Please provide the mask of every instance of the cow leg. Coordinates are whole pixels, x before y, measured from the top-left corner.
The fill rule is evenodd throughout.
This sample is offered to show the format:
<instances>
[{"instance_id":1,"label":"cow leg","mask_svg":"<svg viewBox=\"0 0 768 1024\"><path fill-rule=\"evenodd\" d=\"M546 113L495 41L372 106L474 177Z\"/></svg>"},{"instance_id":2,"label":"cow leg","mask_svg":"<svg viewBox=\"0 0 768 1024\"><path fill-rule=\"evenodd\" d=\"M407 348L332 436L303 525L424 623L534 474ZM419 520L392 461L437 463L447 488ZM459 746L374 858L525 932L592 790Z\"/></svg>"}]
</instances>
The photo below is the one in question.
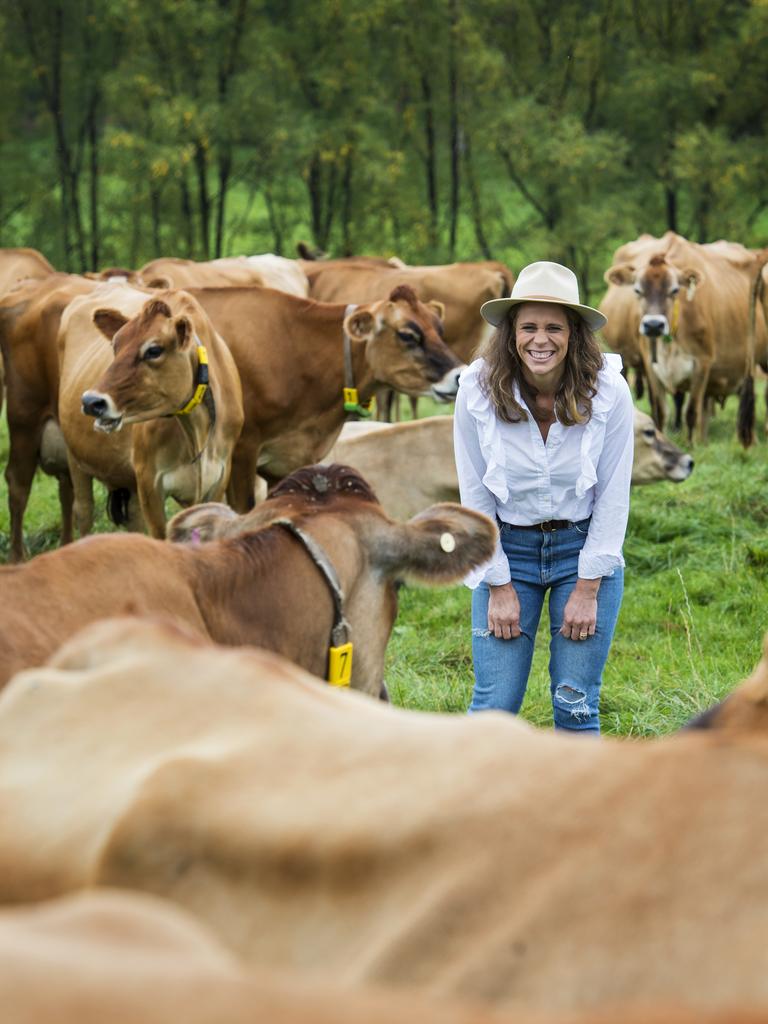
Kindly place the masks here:
<instances>
[{"instance_id":1,"label":"cow leg","mask_svg":"<svg viewBox=\"0 0 768 1024\"><path fill-rule=\"evenodd\" d=\"M684 400L685 396L683 392L677 389L674 393L673 399L675 410L675 414L673 426L675 431L680 431L682 428L682 421Z\"/></svg>"},{"instance_id":2,"label":"cow leg","mask_svg":"<svg viewBox=\"0 0 768 1024\"><path fill-rule=\"evenodd\" d=\"M74 459L70 457L69 461L71 485L73 496L73 515L78 534L81 538L86 536L92 532L94 516L93 478L83 470L79 466Z\"/></svg>"},{"instance_id":3,"label":"cow leg","mask_svg":"<svg viewBox=\"0 0 768 1024\"><path fill-rule=\"evenodd\" d=\"M9 562L21 562L24 558L23 522L33 480L38 463L41 439L41 427L31 428L11 426L10 431L10 447L5 476L8 488L8 499L10 522Z\"/></svg>"},{"instance_id":4,"label":"cow leg","mask_svg":"<svg viewBox=\"0 0 768 1024\"><path fill-rule=\"evenodd\" d=\"M692 375L690 397L686 414L689 442L693 444L694 438L702 443L706 442L707 424L705 420L705 398L711 362L703 362L699 361Z\"/></svg>"},{"instance_id":5,"label":"cow leg","mask_svg":"<svg viewBox=\"0 0 768 1024\"><path fill-rule=\"evenodd\" d=\"M377 420L385 422L391 422L394 392L389 388L377 388L375 395L376 399L376 416Z\"/></svg>"},{"instance_id":6,"label":"cow leg","mask_svg":"<svg viewBox=\"0 0 768 1024\"><path fill-rule=\"evenodd\" d=\"M414 397L410 397L410 402L412 419L414 420L418 419L418 398Z\"/></svg>"},{"instance_id":7,"label":"cow leg","mask_svg":"<svg viewBox=\"0 0 768 1024\"><path fill-rule=\"evenodd\" d=\"M251 510L255 504L255 498L254 493L257 474L257 462L258 450L236 450L232 458L232 466L227 493L228 504L238 513L243 514Z\"/></svg>"},{"instance_id":8,"label":"cow leg","mask_svg":"<svg viewBox=\"0 0 768 1024\"><path fill-rule=\"evenodd\" d=\"M61 473L57 475L59 499L61 514L61 534L60 543L63 545L73 542L73 515L74 493L73 482L69 473Z\"/></svg>"},{"instance_id":9,"label":"cow leg","mask_svg":"<svg viewBox=\"0 0 768 1024\"><path fill-rule=\"evenodd\" d=\"M152 485L146 487L146 483L137 474L138 494L138 499L132 494L129 500L129 524L135 515L136 505L141 516L141 523L138 527L137 533L141 531L145 524L150 536L159 539L166 539L165 499L162 489ZM137 529L133 525L129 529Z\"/></svg>"},{"instance_id":10,"label":"cow leg","mask_svg":"<svg viewBox=\"0 0 768 1024\"><path fill-rule=\"evenodd\" d=\"M645 387L645 379L642 365L635 367L635 396L638 401L644 397Z\"/></svg>"}]
</instances>

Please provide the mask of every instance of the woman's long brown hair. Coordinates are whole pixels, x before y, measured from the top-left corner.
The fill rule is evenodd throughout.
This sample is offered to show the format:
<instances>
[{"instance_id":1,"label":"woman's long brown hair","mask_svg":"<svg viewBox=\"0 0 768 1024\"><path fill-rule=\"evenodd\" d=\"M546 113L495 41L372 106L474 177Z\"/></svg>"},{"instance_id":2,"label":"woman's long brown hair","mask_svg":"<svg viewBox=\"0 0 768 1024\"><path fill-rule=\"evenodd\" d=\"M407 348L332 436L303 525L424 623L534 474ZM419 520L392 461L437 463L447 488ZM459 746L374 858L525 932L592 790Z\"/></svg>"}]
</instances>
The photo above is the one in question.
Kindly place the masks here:
<instances>
[{"instance_id":1,"label":"woman's long brown hair","mask_svg":"<svg viewBox=\"0 0 768 1024\"><path fill-rule=\"evenodd\" d=\"M563 305L569 323L570 334L562 381L555 397L555 411L559 421L568 426L585 423L590 419L598 372L602 366L603 354L593 333L581 316ZM516 326L520 305L512 307L509 314L483 347L480 353L486 361L486 371L481 386L490 399L500 419L514 423L527 418L527 413L515 398L514 383L520 388L526 387L522 372L523 367L515 343Z\"/></svg>"}]
</instances>

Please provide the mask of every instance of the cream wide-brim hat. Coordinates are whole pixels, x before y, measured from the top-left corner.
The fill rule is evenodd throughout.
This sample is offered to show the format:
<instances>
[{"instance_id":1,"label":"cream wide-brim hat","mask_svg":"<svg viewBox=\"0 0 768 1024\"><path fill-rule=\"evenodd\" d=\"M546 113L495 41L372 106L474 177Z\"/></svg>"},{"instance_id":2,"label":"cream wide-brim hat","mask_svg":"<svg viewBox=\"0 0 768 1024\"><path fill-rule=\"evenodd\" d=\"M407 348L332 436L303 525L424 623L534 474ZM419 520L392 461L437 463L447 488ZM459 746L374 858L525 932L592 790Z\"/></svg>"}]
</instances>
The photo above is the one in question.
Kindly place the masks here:
<instances>
[{"instance_id":1,"label":"cream wide-brim hat","mask_svg":"<svg viewBox=\"0 0 768 1024\"><path fill-rule=\"evenodd\" d=\"M486 302L481 306L480 313L486 321L496 327L502 324L510 308L525 302L548 302L564 306L577 312L593 331L601 329L607 322L607 318L598 310L581 303L576 275L569 268L553 262L541 261L530 264L522 269L514 284L510 297L491 300Z\"/></svg>"}]
</instances>

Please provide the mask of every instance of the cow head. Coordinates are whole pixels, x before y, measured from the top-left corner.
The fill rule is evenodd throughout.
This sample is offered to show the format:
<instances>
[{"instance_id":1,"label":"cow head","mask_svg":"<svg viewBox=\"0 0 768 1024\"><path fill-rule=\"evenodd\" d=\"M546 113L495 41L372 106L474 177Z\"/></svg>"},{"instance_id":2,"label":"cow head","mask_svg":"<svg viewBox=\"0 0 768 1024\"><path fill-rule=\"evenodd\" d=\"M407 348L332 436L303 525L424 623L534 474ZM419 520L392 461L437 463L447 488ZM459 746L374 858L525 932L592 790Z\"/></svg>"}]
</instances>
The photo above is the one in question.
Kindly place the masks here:
<instances>
[{"instance_id":1,"label":"cow head","mask_svg":"<svg viewBox=\"0 0 768 1024\"><path fill-rule=\"evenodd\" d=\"M385 650L397 612L397 592L400 581L411 578L422 583L443 584L458 581L472 568L491 558L497 537L495 525L481 514L451 503L434 505L406 523L395 522L386 515L367 483L353 468L334 464L304 467L281 481L267 500L245 515L237 516L227 506L211 503L180 512L169 522L167 536L171 541L201 544L237 538L240 542L257 544L261 540L259 563L269 570L269 558L275 562L275 575L285 563L285 551L275 546L275 530L283 544L297 545L274 521L287 518L300 527L323 549L338 575L344 596L344 615L350 624L354 649L352 686L378 697L382 687ZM302 559L309 580L316 579L318 569L307 551ZM274 603L280 600L280 588L275 585ZM302 589L294 577L292 584L298 594ZM311 609L314 617L322 614L318 607ZM331 598L327 603L330 617Z\"/></svg>"},{"instance_id":2,"label":"cow head","mask_svg":"<svg viewBox=\"0 0 768 1024\"><path fill-rule=\"evenodd\" d=\"M703 279L702 273L692 268L682 269L669 262L665 254L660 253L651 257L648 262L638 267L628 263L615 266L609 269L605 276L606 281L611 284L632 286L637 297L641 315L639 331L651 340L652 361L656 362L656 343L659 338L671 338L674 334L681 297L681 288L687 301L692 301L697 287Z\"/></svg>"},{"instance_id":3,"label":"cow head","mask_svg":"<svg viewBox=\"0 0 768 1024\"><path fill-rule=\"evenodd\" d=\"M662 433L656 427L651 417L635 408L634 419L634 459L632 471L632 485L639 485L665 480L679 482L688 478L693 470L693 458L675 445Z\"/></svg>"},{"instance_id":4,"label":"cow head","mask_svg":"<svg viewBox=\"0 0 768 1024\"><path fill-rule=\"evenodd\" d=\"M110 433L126 423L138 422L174 414L188 402L194 391L197 368L196 337L191 318L192 306L174 314L169 303L178 304L169 296L149 300L133 320L112 309L97 309L93 315L94 323L113 345L114 359L96 386L82 395L82 409L85 414L95 417L95 428Z\"/></svg>"},{"instance_id":5,"label":"cow head","mask_svg":"<svg viewBox=\"0 0 768 1024\"><path fill-rule=\"evenodd\" d=\"M443 341L442 318L445 310L443 304L435 301L421 302L409 286L401 285L393 290L388 299L358 307L345 318L344 330L352 340L365 343L367 363L377 383L414 397L426 395L445 401L453 399L457 392L459 375L463 366Z\"/></svg>"}]
</instances>

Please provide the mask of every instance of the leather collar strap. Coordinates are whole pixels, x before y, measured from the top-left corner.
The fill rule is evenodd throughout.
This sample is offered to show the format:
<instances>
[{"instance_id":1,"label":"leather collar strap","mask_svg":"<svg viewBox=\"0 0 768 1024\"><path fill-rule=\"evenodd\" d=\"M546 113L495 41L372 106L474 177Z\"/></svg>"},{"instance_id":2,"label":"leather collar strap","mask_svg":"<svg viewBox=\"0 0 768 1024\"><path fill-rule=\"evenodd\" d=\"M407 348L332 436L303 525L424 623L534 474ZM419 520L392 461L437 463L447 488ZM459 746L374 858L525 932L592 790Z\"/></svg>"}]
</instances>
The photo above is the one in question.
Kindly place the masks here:
<instances>
[{"instance_id":1,"label":"leather collar strap","mask_svg":"<svg viewBox=\"0 0 768 1024\"><path fill-rule=\"evenodd\" d=\"M351 353L351 340L346 330L343 330L344 356L344 381L343 396L345 412L361 418L368 418L372 416L371 402L360 404L359 395L354 383L354 377ZM357 304L349 304L345 310L344 321L357 308Z\"/></svg>"},{"instance_id":2,"label":"leather collar strap","mask_svg":"<svg viewBox=\"0 0 768 1024\"><path fill-rule=\"evenodd\" d=\"M187 415L199 405L208 392L209 384L209 372L207 352L196 333L194 339L197 345L198 364L193 394L187 403L173 414L177 416Z\"/></svg>"},{"instance_id":3,"label":"leather collar strap","mask_svg":"<svg viewBox=\"0 0 768 1024\"><path fill-rule=\"evenodd\" d=\"M331 631L331 647L338 647L349 642L350 626L344 616L343 608L344 596L338 576L329 558L324 550L314 539L291 520L287 519L278 519L269 524L283 527L299 540L325 579L331 594L334 605L334 624Z\"/></svg>"}]
</instances>

